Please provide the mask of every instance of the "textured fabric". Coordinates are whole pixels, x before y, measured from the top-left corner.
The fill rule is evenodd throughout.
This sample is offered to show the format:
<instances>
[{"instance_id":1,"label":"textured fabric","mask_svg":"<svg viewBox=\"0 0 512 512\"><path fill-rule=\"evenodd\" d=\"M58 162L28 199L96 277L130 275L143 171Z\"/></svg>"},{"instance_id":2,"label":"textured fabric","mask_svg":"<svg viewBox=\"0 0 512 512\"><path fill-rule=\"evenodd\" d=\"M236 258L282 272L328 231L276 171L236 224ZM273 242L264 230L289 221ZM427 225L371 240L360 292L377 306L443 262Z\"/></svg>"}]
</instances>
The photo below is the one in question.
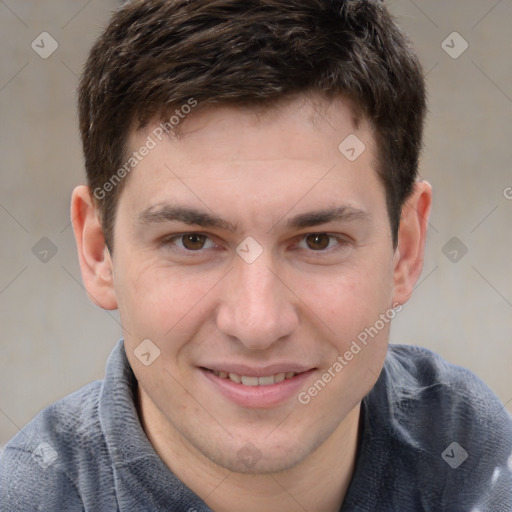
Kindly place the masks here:
<instances>
[{"instance_id":1,"label":"textured fabric","mask_svg":"<svg viewBox=\"0 0 512 512\"><path fill-rule=\"evenodd\" d=\"M356 468L341 512L363 511L512 512L512 420L498 400L486 386L468 371L448 364L431 352L417 347L390 345L383 370L374 388L363 401L361 431ZM6 445L0 455L0 511L5 512L79 512L147 512L151 511L184 512L203 512L211 510L169 471L150 445L139 422L134 401L136 383L120 340L109 358L104 381L93 383L44 410Z\"/></svg>"}]
</instances>

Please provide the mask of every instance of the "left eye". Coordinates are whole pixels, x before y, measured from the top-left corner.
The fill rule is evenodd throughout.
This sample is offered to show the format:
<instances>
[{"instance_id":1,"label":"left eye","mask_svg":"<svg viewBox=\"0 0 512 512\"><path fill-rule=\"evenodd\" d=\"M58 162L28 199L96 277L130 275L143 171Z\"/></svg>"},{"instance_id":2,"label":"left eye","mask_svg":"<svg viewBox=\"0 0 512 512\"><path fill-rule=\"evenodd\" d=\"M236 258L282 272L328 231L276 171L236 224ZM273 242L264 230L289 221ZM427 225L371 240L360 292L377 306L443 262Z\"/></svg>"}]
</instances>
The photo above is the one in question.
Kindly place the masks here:
<instances>
[{"instance_id":1,"label":"left eye","mask_svg":"<svg viewBox=\"0 0 512 512\"><path fill-rule=\"evenodd\" d=\"M182 249L189 251L197 251L214 247L215 245L211 239L207 236L199 233L184 233L186 234L179 235L169 239L169 243L170 242L176 245Z\"/></svg>"},{"instance_id":2,"label":"left eye","mask_svg":"<svg viewBox=\"0 0 512 512\"><path fill-rule=\"evenodd\" d=\"M299 247L316 251L324 251L336 245L340 245L340 239L332 235L325 233L313 233L304 236L304 237L299 244Z\"/></svg>"}]
</instances>

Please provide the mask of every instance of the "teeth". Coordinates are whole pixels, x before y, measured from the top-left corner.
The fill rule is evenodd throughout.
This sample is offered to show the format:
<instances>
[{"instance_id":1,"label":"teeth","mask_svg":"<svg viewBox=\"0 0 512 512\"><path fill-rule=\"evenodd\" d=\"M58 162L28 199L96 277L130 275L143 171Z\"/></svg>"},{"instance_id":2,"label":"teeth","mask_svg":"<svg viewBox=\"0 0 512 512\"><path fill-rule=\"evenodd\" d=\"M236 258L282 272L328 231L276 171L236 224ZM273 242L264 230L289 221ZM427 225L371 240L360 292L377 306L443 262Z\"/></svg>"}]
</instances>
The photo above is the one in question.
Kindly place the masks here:
<instances>
[{"instance_id":1,"label":"teeth","mask_svg":"<svg viewBox=\"0 0 512 512\"><path fill-rule=\"evenodd\" d=\"M254 377L242 376L241 379L242 384L248 386L258 386L259 382L259 381L258 377Z\"/></svg>"},{"instance_id":2,"label":"teeth","mask_svg":"<svg viewBox=\"0 0 512 512\"><path fill-rule=\"evenodd\" d=\"M223 371L212 371L215 375L223 379L227 379L228 378L234 382L248 386L266 386L271 385L282 382L286 379L291 379L297 374L294 372L278 373L278 374L260 377L248 376L242 376L234 373L230 373Z\"/></svg>"},{"instance_id":3,"label":"teeth","mask_svg":"<svg viewBox=\"0 0 512 512\"><path fill-rule=\"evenodd\" d=\"M262 386L271 385L275 383L275 376L271 375L272 376L268 376L257 378L255 379L257 380L259 385ZM242 377L242 381L245 385L245 383Z\"/></svg>"},{"instance_id":4,"label":"teeth","mask_svg":"<svg viewBox=\"0 0 512 512\"><path fill-rule=\"evenodd\" d=\"M242 382L242 380L241 376L238 375L233 373L229 373L229 375L228 375L231 380L235 382L240 383Z\"/></svg>"}]
</instances>

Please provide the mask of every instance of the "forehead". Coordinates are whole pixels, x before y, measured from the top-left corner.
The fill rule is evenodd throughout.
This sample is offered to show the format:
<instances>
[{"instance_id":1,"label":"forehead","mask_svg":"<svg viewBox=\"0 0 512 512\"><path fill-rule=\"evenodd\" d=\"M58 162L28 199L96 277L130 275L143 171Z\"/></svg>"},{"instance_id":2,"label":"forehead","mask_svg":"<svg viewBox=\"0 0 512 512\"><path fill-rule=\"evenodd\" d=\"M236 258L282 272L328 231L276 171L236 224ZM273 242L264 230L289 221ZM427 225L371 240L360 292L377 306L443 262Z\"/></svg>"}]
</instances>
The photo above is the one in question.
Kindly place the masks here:
<instances>
[{"instance_id":1,"label":"forehead","mask_svg":"<svg viewBox=\"0 0 512 512\"><path fill-rule=\"evenodd\" d=\"M250 202L263 204L263 198L269 199L264 206L299 200L298 194L306 192L303 202L312 201L321 193L325 201L334 204L333 187L343 187L347 194L352 194L352 201L365 199L372 187L383 196L383 191L375 171L376 156L372 128L365 120L358 119L350 103L342 98L332 101L316 97L302 97L270 107L264 108L221 106L181 110L167 123L155 120L139 131L132 130L128 141L129 155L144 152L145 156L137 163L137 169L130 175L124 196L141 211L152 204L163 203L180 194L190 200L226 201L230 194L244 194L246 205ZM177 125L177 134L165 135L163 128ZM230 200L234 206L237 202L233 196Z\"/></svg>"},{"instance_id":2,"label":"forehead","mask_svg":"<svg viewBox=\"0 0 512 512\"><path fill-rule=\"evenodd\" d=\"M329 100L315 93L287 97L271 103L260 105L200 105L194 99L195 107L190 109L189 102L176 106L169 112L162 114L161 119L154 119L141 130L132 129L128 138L129 148L136 149L139 141L148 135L159 140L163 138L187 148L189 146L200 146L201 153L194 152L194 156L199 157L213 152L216 146L219 151L229 151L233 158L242 153L247 157L251 149L257 152L256 157L272 159L279 155L273 150L280 150L282 155L287 152L303 158L315 158L313 151L320 141L323 153L328 145L337 157L338 143L340 138L352 133L358 133L372 143L373 131L370 123L364 119L349 100L341 97ZM279 135L279 145L269 144L269 134ZM303 140L306 136L310 143L304 147ZM330 137L326 137L326 129L330 132Z\"/></svg>"}]
</instances>

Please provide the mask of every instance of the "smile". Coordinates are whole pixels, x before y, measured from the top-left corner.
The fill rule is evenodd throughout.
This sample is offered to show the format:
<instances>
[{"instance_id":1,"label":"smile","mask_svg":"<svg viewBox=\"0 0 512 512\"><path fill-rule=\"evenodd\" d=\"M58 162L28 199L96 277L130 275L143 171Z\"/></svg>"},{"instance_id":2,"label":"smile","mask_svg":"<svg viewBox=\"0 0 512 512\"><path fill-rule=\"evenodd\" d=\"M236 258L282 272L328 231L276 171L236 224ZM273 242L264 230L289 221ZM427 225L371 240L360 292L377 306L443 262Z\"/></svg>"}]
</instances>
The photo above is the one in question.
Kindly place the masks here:
<instances>
[{"instance_id":1,"label":"smile","mask_svg":"<svg viewBox=\"0 0 512 512\"><path fill-rule=\"evenodd\" d=\"M268 408L281 405L288 401L294 401L297 395L304 387L316 369L306 369L295 364L292 372L291 365L280 365L276 368L258 369L240 366L234 371L223 370L218 367L214 369L200 366L201 373L206 379L208 386L215 394L220 393L224 398L238 406L246 408ZM289 368L281 368L287 366Z\"/></svg>"},{"instance_id":2,"label":"smile","mask_svg":"<svg viewBox=\"0 0 512 512\"><path fill-rule=\"evenodd\" d=\"M220 371L212 371L216 376L222 379L229 379L234 382L246 386L267 386L280 383L287 379L293 378L298 373L292 372L283 372L272 375L258 377L254 376L246 376L237 374L232 372Z\"/></svg>"}]
</instances>

